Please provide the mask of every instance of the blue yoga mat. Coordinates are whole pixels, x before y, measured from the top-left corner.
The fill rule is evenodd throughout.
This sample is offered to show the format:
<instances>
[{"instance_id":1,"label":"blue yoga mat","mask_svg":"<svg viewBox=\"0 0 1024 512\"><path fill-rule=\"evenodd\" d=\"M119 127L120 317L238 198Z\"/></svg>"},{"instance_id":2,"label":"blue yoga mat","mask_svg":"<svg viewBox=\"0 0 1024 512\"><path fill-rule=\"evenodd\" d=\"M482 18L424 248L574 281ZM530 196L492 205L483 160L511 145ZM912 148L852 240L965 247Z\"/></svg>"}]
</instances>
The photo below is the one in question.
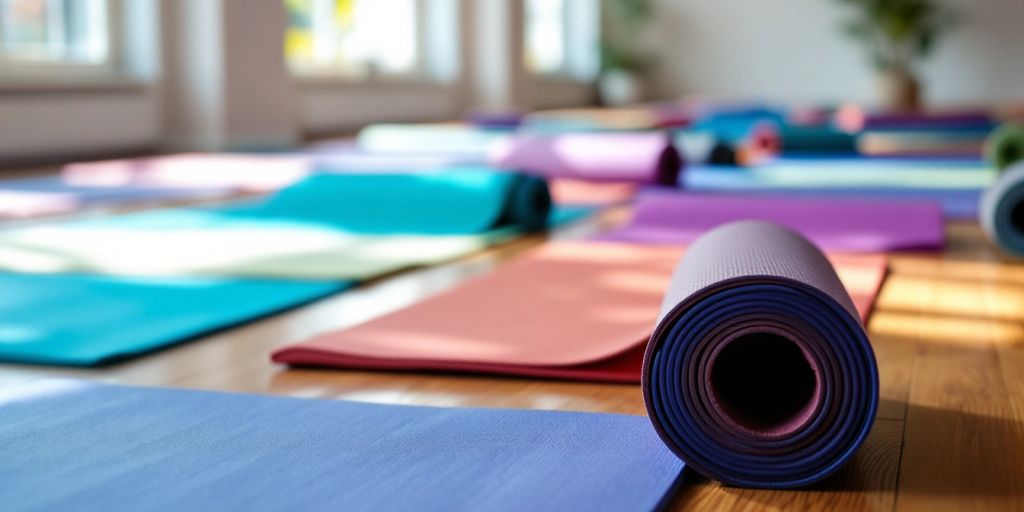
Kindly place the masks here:
<instances>
[{"instance_id":1,"label":"blue yoga mat","mask_svg":"<svg viewBox=\"0 0 1024 512\"><path fill-rule=\"evenodd\" d=\"M349 287L348 282L319 282L251 280L121 278L83 275L40 275L0 273L0 360L27 363L78 366L98 365L136 356L257 318L298 306Z\"/></svg>"},{"instance_id":2,"label":"blue yoga mat","mask_svg":"<svg viewBox=\"0 0 1024 512\"><path fill-rule=\"evenodd\" d=\"M888 199L929 200L941 203L946 218L967 219L976 217L981 193L995 178L995 173L987 168L977 159L934 159L888 158L884 159L846 158L787 158L780 164L745 168L722 166L695 166L687 168L680 179L683 188L694 191L830 197L848 199Z\"/></svg>"},{"instance_id":3,"label":"blue yoga mat","mask_svg":"<svg viewBox=\"0 0 1024 512\"><path fill-rule=\"evenodd\" d=\"M1018 162L1007 167L996 184L984 193L979 217L979 221L991 242L1007 253L1019 257L1024 257L1024 162Z\"/></svg>"},{"instance_id":4,"label":"blue yoga mat","mask_svg":"<svg viewBox=\"0 0 1024 512\"><path fill-rule=\"evenodd\" d=\"M5 510L172 510L177 511L268 510L652 510L668 502L681 481L682 463L662 444L646 417L549 411L413 407L177 390L119 387L75 381L47 380L0 388L0 502Z\"/></svg>"},{"instance_id":5,"label":"blue yoga mat","mask_svg":"<svg viewBox=\"0 0 1024 512\"><path fill-rule=\"evenodd\" d=\"M812 243L783 227L765 222L741 221L717 227L690 245L672 278L644 359L642 383L647 410L660 436L693 470L731 485L762 488L802 487L826 478L850 460L870 431L878 405L879 387L875 357L855 305L828 260Z\"/></svg>"}]
</instances>

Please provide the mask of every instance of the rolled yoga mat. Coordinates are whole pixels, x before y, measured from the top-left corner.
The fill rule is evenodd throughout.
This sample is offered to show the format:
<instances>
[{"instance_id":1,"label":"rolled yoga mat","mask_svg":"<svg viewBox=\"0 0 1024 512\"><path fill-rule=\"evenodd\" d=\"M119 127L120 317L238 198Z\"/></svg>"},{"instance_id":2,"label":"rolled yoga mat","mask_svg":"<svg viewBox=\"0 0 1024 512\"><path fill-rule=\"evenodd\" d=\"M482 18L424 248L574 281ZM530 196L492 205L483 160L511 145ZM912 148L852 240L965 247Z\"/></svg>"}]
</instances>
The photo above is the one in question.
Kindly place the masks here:
<instances>
[{"instance_id":1,"label":"rolled yoga mat","mask_svg":"<svg viewBox=\"0 0 1024 512\"><path fill-rule=\"evenodd\" d=\"M493 128L487 129L458 124L407 124L377 124L365 128L359 132L357 139L359 146L364 150L371 152L395 153L485 155L492 144L510 135L512 131L508 129Z\"/></svg>"},{"instance_id":2,"label":"rolled yoga mat","mask_svg":"<svg viewBox=\"0 0 1024 512\"><path fill-rule=\"evenodd\" d=\"M857 135L847 133L828 126L813 126L783 125L778 128L778 133L780 146L779 151L782 155L805 154L857 154Z\"/></svg>"},{"instance_id":3,"label":"rolled yoga mat","mask_svg":"<svg viewBox=\"0 0 1024 512\"><path fill-rule=\"evenodd\" d=\"M693 469L709 477L731 485L762 488L788 488L809 485L835 472L852 457L870 430L878 403L878 377L874 354L853 302L829 262L819 250L796 233L776 225L754 221L743 221L716 228L694 243L676 269L662 305L661 314L645 354L642 387L649 415L662 440Z\"/></svg>"},{"instance_id":4,"label":"rolled yoga mat","mask_svg":"<svg viewBox=\"0 0 1024 512\"><path fill-rule=\"evenodd\" d=\"M496 144L489 155L489 161L492 166L548 177L564 177L600 181L616 181L673 185L677 182L682 166L680 155L667 135L660 133L579 133L547 136L543 135L520 135Z\"/></svg>"},{"instance_id":5,"label":"rolled yoga mat","mask_svg":"<svg viewBox=\"0 0 1024 512\"><path fill-rule=\"evenodd\" d=\"M50 510L245 511L364 511L397 510L551 511L580 510L624 511L664 509L684 480L683 465L658 439L646 418L628 415L526 410L419 407L170 389L126 387L70 380L42 380L0 385L0 435L4 456L0 458L0 499L6 512Z\"/></svg>"},{"instance_id":6,"label":"rolled yoga mat","mask_svg":"<svg viewBox=\"0 0 1024 512\"><path fill-rule=\"evenodd\" d=\"M551 215L550 195L544 180L506 172L450 172L405 174L316 174L264 201L205 208L181 208L73 221L8 230L0 235L0 268L28 272L86 272L141 276L172 276L187 275L321 279L365 279L405 268L453 259L518 235L528 230L570 221L593 210L586 207L559 208Z\"/></svg>"},{"instance_id":7,"label":"rolled yoga mat","mask_svg":"<svg viewBox=\"0 0 1024 512\"><path fill-rule=\"evenodd\" d=\"M1006 169L995 184L982 195L979 220L989 239L1002 250L1016 256L1024 256L1024 162L1019 162Z\"/></svg>"},{"instance_id":8,"label":"rolled yoga mat","mask_svg":"<svg viewBox=\"0 0 1024 512\"><path fill-rule=\"evenodd\" d=\"M273 361L287 364L375 370L433 370L484 373L560 379L639 383L644 351L672 272L683 252L679 247L590 241L555 241L542 246L484 276L409 307L353 327L327 332L314 338L280 348L273 355ZM866 318L886 272L886 257L882 254L830 256L861 313Z\"/></svg>"},{"instance_id":9,"label":"rolled yoga mat","mask_svg":"<svg viewBox=\"0 0 1024 512\"><path fill-rule=\"evenodd\" d=\"M1002 170L1024 159L1024 123L1018 122L1004 124L991 133L985 143L985 154L987 161L997 169Z\"/></svg>"}]
</instances>

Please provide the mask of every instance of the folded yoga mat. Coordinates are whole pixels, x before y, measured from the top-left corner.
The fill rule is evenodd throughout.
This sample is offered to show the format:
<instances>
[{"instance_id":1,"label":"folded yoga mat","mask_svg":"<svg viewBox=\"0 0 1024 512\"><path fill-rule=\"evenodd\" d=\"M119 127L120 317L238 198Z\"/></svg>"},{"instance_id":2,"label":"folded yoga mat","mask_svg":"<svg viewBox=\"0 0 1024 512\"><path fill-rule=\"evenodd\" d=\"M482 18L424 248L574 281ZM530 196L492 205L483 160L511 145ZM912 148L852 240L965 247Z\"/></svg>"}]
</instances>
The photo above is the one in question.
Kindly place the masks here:
<instances>
[{"instance_id":1,"label":"folded yoga mat","mask_svg":"<svg viewBox=\"0 0 1024 512\"><path fill-rule=\"evenodd\" d=\"M95 272L122 275L200 275L318 279L365 279L409 267L448 261L533 229L577 219L591 210L585 207L561 207L549 216L550 200L544 181L511 173L436 172L411 174L314 175L263 202L215 208L175 209L75 221L10 230L0 234L0 268L30 272Z\"/></svg>"},{"instance_id":2,"label":"folded yoga mat","mask_svg":"<svg viewBox=\"0 0 1024 512\"><path fill-rule=\"evenodd\" d=\"M668 287L656 327L644 357L642 388L649 415L664 442L692 468L704 475L727 484L748 487L783 488L803 486L824 479L846 463L868 435L878 404L878 376L874 355L855 306L835 271L821 252L798 234L773 224L747 220L714 229L691 246L677 268Z\"/></svg>"},{"instance_id":3,"label":"folded yoga mat","mask_svg":"<svg viewBox=\"0 0 1024 512\"><path fill-rule=\"evenodd\" d=\"M1007 253L1024 258L1024 160L1008 167L993 186L984 193L981 204L979 220L991 242Z\"/></svg>"},{"instance_id":4,"label":"folded yoga mat","mask_svg":"<svg viewBox=\"0 0 1024 512\"><path fill-rule=\"evenodd\" d=\"M743 219L774 222L793 229L823 249L858 252L877 252L899 250L924 250L941 249L944 244L944 226L941 207L936 202L906 201L820 199L793 197L766 197L696 194L673 191L650 190L640 195L635 203L633 220L625 226L603 235L602 239L627 242L681 245L689 243L716 226Z\"/></svg>"},{"instance_id":5,"label":"folded yoga mat","mask_svg":"<svg viewBox=\"0 0 1024 512\"><path fill-rule=\"evenodd\" d=\"M541 135L519 135L497 144L492 148L489 158L491 165L501 168L515 170L547 177L564 177L597 181L616 181L657 184L676 184L682 163L678 152L667 135L660 133L622 133L583 133L547 136Z\"/></svg>"},{"instance_id":6,"label":"folded yoga mat","mask_svg":"<svg viewBox=\"0 0 1024 512\"><path fill-rule=\"evenodd\" d=\"M447 154L464 155L485 155L491 145L511 134L512 130L495 128L485 129L459 124L376 124L361 130L357 138L359 146L364 150L370 152L394 153Z\"/></svg>"},{"instance_id":7,"label":"folded yoga mat","mask_svg":"<svg viewBox=\"0 0 1024 512\"><path fill-rule=\"evenodd\" d=\"M175 188L216 189L221 188L250 193L271 192L298 181L310 172L308 157L296 154L270 154L193 153L153 157L68 164L62 170L62 179L72 184L93 186L100 185L115 187L133 185Z\"/></svg>"},{"instance_id":8,"label":"folded yoga mat","mask_svg":"<svg viewBox=\"0 0 1024 512\"><path fill-rule=\"evenodd\" d=\"M485 276L417 304L350 329L331 332L277 350L272 357L278 363L372 370L431 370L477 372L548 378L639 383L642 355L671 275L683 251L677 247L652 246L607 242L556 241L543 246ZM867 315L884 276L887 262L883 255L846 255L833 258L863 315Z\"/></svg>"},{"instance_id":9,"label":"folded yoga mat","mask_svg":"<svg viewBox=\"0 0 1024 512\"><path fill-rule=\"evenodd\" d=\"M0 388L0 437L4 440L0 462L0 500L8 512L26 510L166 510L170 511L391 510L656 510L668 504L683 480L683 465L661 442L643 416L547 411L417 407L168 389L124 387L66 380L46 380Z\"/></svg>"},{"instance_id":10,"label":"folded yoga mat","mask_svg":"<svg viewBox=\"0 0 1024 512\"><path fill-rule=\"evenodd\" d=\"M253 280L123 278L82 275L41 275L0 273L0 361L56 365L85 366L96 365L139 355L306 303L346 288L347 282L300 282Z\"/></svg>"},{"instance_id":11,"label":"folded yoga mat","mask_svg":"<svg viewBox=\"0 0 1024 512\"><path fill-rule=\"evenodd\" d=\"M1017 162L1024 160L1024 122L1010 122L1002 125L993 132L986 141L984 150L987 161L999 170L1003 170Z\"/></svg>"}]
</instances>

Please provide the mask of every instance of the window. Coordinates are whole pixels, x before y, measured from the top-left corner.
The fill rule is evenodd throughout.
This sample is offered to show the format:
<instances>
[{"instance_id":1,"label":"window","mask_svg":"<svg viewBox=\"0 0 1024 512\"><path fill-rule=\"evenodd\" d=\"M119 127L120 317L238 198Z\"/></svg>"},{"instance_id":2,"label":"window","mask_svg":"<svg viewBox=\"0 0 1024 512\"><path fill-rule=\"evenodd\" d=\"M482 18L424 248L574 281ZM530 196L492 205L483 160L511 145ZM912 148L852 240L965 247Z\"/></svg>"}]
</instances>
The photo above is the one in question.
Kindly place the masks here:
<instances>
[{"instance_id":1,"label":"window","mask_svg":"<svg viewBox=\"0 0 1024 512\"><path fill-rule=\"evenodd\" d=\"M423 27L420 9L422 2L415 0L284 0L290 19L285 41L285 54L292 71L299 74L323 74L362 77L378 75L419 75L425 71L419 43Z\"/></svg>"},{"instance_id":2,"label":"window","mask_svg":"<svg viewBox=\"0 0 1024 512\"><path fill-rule=\"evenodd\" d=\"M0 0L0 68L7 70L34 70L74 66L81 67L107 67L111 62L110 6L108 0Z\"/></svg>"},{"instance_id":3,"label":"window","mask_svg":"<svg viewBox=\"0 0 1024 512\"><path fill-rule=\"evenodd\" d=\"M527 0L525 4L524 63L527 70L535 74L566 77L582 80L590 80L596 76L598 69L599 0Z\"/></svg>"}]
</instances>

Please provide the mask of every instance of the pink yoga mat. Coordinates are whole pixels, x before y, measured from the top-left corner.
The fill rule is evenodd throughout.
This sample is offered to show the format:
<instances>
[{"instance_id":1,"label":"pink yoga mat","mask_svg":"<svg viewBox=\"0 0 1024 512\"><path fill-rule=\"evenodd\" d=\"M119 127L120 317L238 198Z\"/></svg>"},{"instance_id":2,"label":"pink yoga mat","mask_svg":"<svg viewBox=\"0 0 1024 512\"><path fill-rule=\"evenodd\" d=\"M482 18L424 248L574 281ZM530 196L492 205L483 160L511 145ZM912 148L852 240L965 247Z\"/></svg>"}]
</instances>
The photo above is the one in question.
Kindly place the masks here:
<instances>
[{"instance_id":1,"label":"pink yoga mat","mask_svg":"<svg viewBox=\"0 0 1024 512\"><path fill-rule=\"evenodd\" d=\"M712 228L734 221L748 219L768 221L787 226L826 250L861 252L939 249L944 246L944 226L940 204L926 201L851 200L786 197L707 195L670 191L650 190L641 194L636 201L633 218L628 224L600 237L606 240L640 243L680 245L691 242Z\"/></svg>"},{"instance_id":2,"label":"pink yoga mat","mask_svg":"<svg viewBox=\"0 0 1024 512\"><path fill-rule=\"evenodd\" d=\"M0 219L19 219L73 212L81 206L79 202L72 194L20 191L0 191Z\"/></svg>"},{"instance_id":3,"label":"pink yoga mat","mask_svg":"<svg viewBox=\"0 0 1024 512\"><path fill-rule=\"evenodd\" d=\"M309 158L303 155L209 154L194 153L142 158L103 161L72 164L64 167L61 175L71 184L115 186L120 185L142 185L195 188L200 187L233 187L244 193L257 193L274 191L296 182L311 172Z\"/></svg>"},{"instance_id":4,"label":"pink yoga mat","mask_svg":"<svg viewBox=\"0 0 1024 512\"><path fill-rule=\"evenodd\" d=\"M589 241L557 241L541 247L483 277L402 310L349 329L325 333L310 340L280 348L272 355L274 362L350 369L459 371L560 379L639 383L643 353L676 264L683 253L681 248ZM837 255L832 258L861 315L866 318L886 272L885 255Z\"/></svg>"},{"instance_id":5,"label":"pink yoga mat","mask_svg":"<svg viewBox=\"0 0 1024 512\"><path fill-rule=\"evenodd\" d=\"M488 160L492 166L549 177L565 177L599 181L617 181L656 184L673 184L677 182L682 163L678 152L673 145L668 135L660 133L575 133L551 135L520 135L497 142L490 150Z\"/></svg>"}]
</instances>

